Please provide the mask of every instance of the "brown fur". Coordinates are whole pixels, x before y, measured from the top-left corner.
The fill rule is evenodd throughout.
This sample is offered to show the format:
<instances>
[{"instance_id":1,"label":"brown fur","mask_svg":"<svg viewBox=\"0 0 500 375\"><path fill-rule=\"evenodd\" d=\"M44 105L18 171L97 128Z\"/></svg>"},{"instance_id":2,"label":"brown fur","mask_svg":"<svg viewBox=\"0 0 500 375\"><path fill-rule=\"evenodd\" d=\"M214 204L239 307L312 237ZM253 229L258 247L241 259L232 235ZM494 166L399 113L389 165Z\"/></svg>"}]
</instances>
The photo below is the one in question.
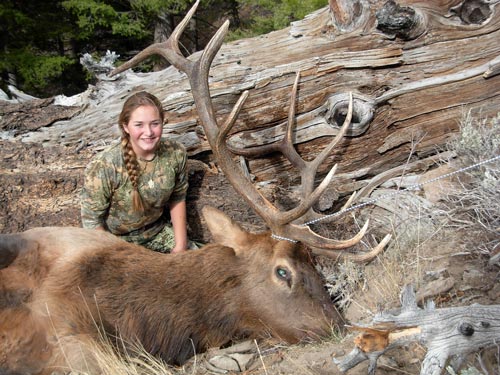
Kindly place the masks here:
<instances>
[{"instance_id":1,"label":"brown fur","mask_svg":"<svg viewBox=\"0 0 500 375\"><path fill-rule=\"evenodd\" d=\"M312 265L307 252L301 245L273 241L268 234L249 234L219 211L209 210L212 231L218 243L209 245L200 250L168 255L158 253L127 243L108 233L77 228L38 228L14 235L0 235L0 263L5 265L0 274L0 373L44 374L66 366L79 366L70 358L81 358L78 340L97 340L99 326L109 335L118 335L128 342L139 341L145 349L171 363L181 364L193 355L209 347L223 345L233 338L245 336L255 337L269 334L290 342L296 342L308 336L325 335L340 318L326 294L320 278ZM281 280L276 274L276 266L288 268L291 277Z\"/></svg>"}]
</instances>

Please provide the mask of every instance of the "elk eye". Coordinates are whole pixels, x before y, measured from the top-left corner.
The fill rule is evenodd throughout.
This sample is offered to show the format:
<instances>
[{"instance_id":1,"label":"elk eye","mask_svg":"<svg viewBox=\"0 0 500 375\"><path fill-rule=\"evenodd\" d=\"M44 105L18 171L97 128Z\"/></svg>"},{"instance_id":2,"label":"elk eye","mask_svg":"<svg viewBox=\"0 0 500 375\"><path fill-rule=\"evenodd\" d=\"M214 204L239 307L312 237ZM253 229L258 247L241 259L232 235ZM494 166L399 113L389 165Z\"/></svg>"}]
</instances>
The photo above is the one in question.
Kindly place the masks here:
<instances>
[{"instance_id":1,"label":"elk eye","mask_svg":"<svg viewBox=\"0 0 500 375\"><path fill-rule=\"evenodd\" d=\"M276 269L276 273L278 277L284 280L288 280L290 279L290 275L288 270L286 268L278 267Z\"/></svg>"}]
</instances>

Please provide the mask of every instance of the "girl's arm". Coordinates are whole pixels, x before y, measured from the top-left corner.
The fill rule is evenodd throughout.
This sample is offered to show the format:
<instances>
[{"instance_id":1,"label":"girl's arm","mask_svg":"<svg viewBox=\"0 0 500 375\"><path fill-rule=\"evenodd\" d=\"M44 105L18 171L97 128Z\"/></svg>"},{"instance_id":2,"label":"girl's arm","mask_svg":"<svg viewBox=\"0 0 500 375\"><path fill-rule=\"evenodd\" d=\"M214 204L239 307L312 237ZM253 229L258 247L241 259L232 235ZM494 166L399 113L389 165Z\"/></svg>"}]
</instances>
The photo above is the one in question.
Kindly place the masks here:
<instances>
[{"instance_id":1,"label":"girl's arm","mask_svg":"<svg viewBox=\"0 0 500 375\"><path fill-rule=\"evenodd\" d=\"M85 170L84 181L80 194L81 221L84 228L90 228L106 230L105 217L109 209L111 193L111 179L109 171L110 166L98 158L91 161Z\"/></svg>"},{"instance_id":2,"label":"girl's arm","mask_svg":"<svg viewBox=\"0 0 500 375\"><path fill-rule=\"evenodd\" d=\"M187 249L187 231L186 208L186 201L181 201L169 203L170 213L174 234L175 241L175 245L171 252L174 253L184 251Z\"/></svg>"}]
</instances>

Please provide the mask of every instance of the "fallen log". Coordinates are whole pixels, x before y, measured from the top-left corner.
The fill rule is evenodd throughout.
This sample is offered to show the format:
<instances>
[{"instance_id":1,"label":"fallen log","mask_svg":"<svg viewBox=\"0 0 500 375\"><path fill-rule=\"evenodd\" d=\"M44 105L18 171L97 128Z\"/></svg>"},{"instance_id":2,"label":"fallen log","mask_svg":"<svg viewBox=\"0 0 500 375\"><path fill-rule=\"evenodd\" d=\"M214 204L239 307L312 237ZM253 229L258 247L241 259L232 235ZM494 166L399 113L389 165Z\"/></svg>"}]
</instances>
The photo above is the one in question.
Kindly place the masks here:
<instances>
[{"instance_id":1,"label":"fallen log","mask_svg":"<svg viewBox=\"0 0 500 375\"><path fill-rule=\"evenodd\" d=\"M369 360L368 374L374 375L379 357L389 350L416 342L427 348L427 352L421 366L421 375L437 375L442 374L450 358L453 357L452 367L457 370L467 355L489 347L497 346L500 341L500 305L494 305L488 306L476 304L460 307L436 308L432 302L428 303L424 309L418 307L415 293L411 285L407 285L402 291L401 300L402 305L400 309L392 311L386 311L376 314L370 325L353 325L348 328L361 332L354 340L355 348L348 354L342 358L333 358L334 362L342 372L346 372L365 360Z\"/></svg>"},{"instance_id":2,"label":"fallen log","mask_svg":"<svg viewBox=\"0 0 500 375\"><path fill-rule=\"evenodd\" d=\"M497 116L500 100L500 43L500 2L463 0L423 2L412 0L390 1L330 0L329 5L285 29L257 37L225 43L215 59L210 74L210 88L216 114L221 120L225 119L242 91L249 90L250 94L230 135L231 145L241 148L276 142L282 135L286 124L290 90L297 71L301 71L293 141L299 153L307 159L314 157L338 131L346 112L349 92L353 92L354 102L353 124L339 151L331 155L319 173L322 177L335 163L339 164L336 188L339 195L346 196L365 186L372 177L405 163L411 153L410 163L429 157L456 134L462 114L467 111L489 118ZM124 72L120 77L112 79L101 73L99 83L74 98L54 98L54 105L71 105L79 108L72 115L40 122L36 128L7 134L8 140L50 145L80 145L87 148L98 147L115 139L118 135L116 121L125 97L138 90L148 90L159 97L169 115L164 134L183 142L192 158L203 158L211 152L206 137L199 123L186 77L172 66L161 71L149 73ZM275 157L270 160L246 160L249 170L259 182L295 186L298 181L290 181L290 166L283 158ZM4 116L0 121L0 128L12 127L11 117Z\"/></svg>"}]
</instances>

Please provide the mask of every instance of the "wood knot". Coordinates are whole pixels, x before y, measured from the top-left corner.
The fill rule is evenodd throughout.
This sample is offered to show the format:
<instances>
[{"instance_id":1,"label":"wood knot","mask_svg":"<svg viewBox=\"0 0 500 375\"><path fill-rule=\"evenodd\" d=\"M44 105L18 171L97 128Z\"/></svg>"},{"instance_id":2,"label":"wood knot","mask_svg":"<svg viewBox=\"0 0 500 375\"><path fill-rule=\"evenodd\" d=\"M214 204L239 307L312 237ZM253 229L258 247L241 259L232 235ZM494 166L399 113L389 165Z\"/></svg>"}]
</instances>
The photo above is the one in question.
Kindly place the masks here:
<instances>
[{"instance_id":1,"label":"wood knot","mask_svg":"<svg viewBox=\"0 0 500 375\"><path fill-rule=\"evenodd\" d=\"M481 327L486 328L490 328L491 324L488 322L483 321L479 324L481 324Z\"/></svg>"},{"instance_id":2,"label":"wood knot","mask_svg":"<svg viewBox=\"0 0 500 375\"><path fill-rule=\"evenodd\" d=\"M469 323L461 323L459 327L459 331L462 335L467 336L469 337L473 335L475 331L473 326Z\"/></svg>"},{"instance_id":3,"label":"wood knot","mask_svg":"<svg viewBox=\"0 0 500 375\"><path fill-rule=\"evenodd\" d=\"M412 40L423 34L426 28L426 23L422 13L411 7L403 6L398 5L395 1L391 0L384 4L384 6L376 12L377 28L378 29L387 34L396 36L404 40Z\"/></svg>"},{"instance_id":4,"label":"wood knot","mask_svg":"<svg viewBox=\"0 0 500 375\"><path fill-rule=\"evenodd\" d=\"M480 24L484 23L488 19L489 19L493 11L487 1L481 0L465 0L463 3L451 9L451 13L455 14L466 24Z\"/></svg>"},{"instance_id":5,"label":"wood knot","mask_svg":"<svg viewBox=\"0 0 500 375\"><path fill-rule=\"evenodd\" d=\"M374 109L374 104L369 98L365 98L358 94L353 94L353 109L351 123L346 133L347 136L358 136L364 133L368 128L373 117ZM325 112L324 118L327 123L335 127L341 127L347 115L349 103L349 96L345 93L338 93L329 97L327 101L328 110Z\"/></svg>"}]
</instances>

